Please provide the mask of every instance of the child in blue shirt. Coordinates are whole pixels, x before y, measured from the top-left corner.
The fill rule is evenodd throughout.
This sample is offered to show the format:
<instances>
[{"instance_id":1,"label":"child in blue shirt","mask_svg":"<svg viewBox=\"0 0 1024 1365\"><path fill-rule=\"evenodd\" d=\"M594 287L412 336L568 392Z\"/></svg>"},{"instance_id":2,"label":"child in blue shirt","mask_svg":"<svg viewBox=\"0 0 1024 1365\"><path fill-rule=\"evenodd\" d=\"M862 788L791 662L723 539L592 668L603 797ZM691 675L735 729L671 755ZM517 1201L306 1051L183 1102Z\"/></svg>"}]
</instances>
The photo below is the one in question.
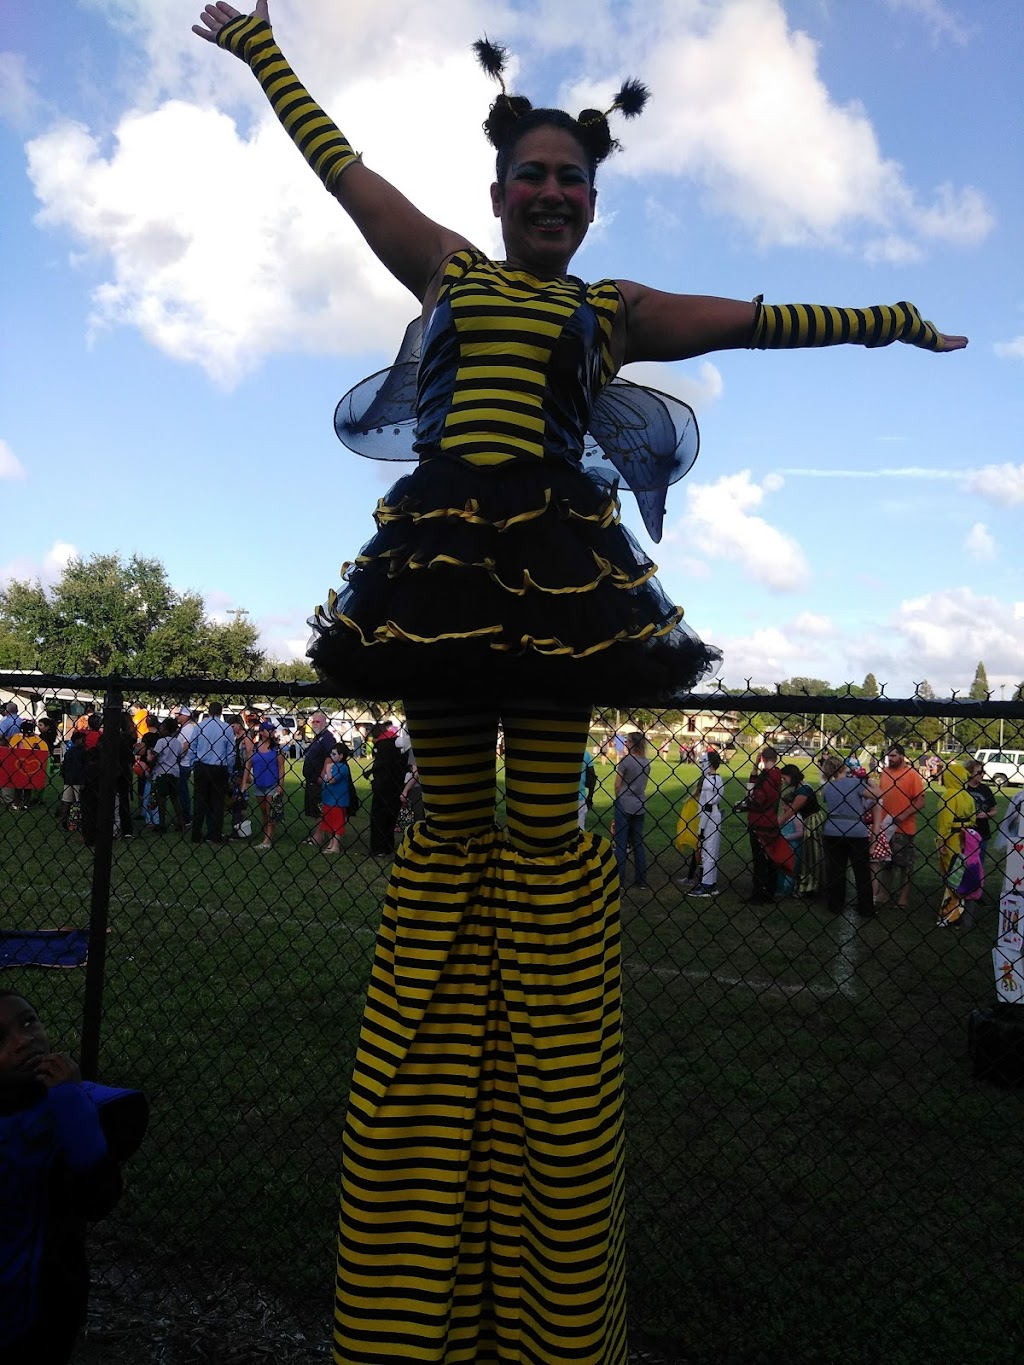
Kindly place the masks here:
<instances>
[{"instance_id":1,"label":"child in blue shirt","mask_svg":"<svg viewBox=\"0 0 1024 1365\"><path fill-rule=\"evenodd\" d=\"M67 1054L52 1052L44 1027L32 1006L17 991L0 991L0 1359L6 1365L67 1365L86 1314L89 1278L85 1247L85 1223L107 1215L122 1193L120 1163L137 1148L147 1125L148 1107L142 1094L81 1081L79 1069Z\"/></svg>"},{"instance_id":2,"label":"child in blue shirt","mask_svg":"<svg viewBox=\"0 0 1024 1365\"><path fill-rule=\"evenodd\" d=\"M340 850L340 839L345 833L347 812L352 800L352 779L348 761L350 755L347 746L339 740L331 750L324 764L321 776L321 822L312 836L313 843L319 844L328 839L323 851L328 854L337 854Z\"/></svg>"}]
</instances>

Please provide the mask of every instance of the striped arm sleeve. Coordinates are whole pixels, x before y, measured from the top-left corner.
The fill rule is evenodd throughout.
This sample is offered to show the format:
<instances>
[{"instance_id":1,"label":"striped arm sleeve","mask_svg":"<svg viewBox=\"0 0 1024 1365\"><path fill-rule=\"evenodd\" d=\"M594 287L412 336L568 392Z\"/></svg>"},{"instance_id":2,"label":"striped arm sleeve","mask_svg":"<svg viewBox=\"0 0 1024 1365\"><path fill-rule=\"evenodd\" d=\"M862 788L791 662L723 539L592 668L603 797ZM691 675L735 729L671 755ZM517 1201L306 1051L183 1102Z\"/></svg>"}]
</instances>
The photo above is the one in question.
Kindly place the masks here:
<instances>
[{"instance_id":1,"label":"striped arm sleeve","mask_svg":"<svg viewBox=\"0 0 1024 1365\"><path fill-rule=\"evenodd\" d=\"M331 194L335 192L340 175L359 158L337 126L311 97L296 76L274 40L271 28L266 22L251 15L240 15L222 28L217 35L217 45L231 52L249 65L264 91L277 117L310 166Z\"/></svg>"},{"instance_id":2,"label":"striped arm sleeve","mask_svg":"<svg viewBox=\"0 0 1024 1365\"><path fill-rule=\"evenodd\" d=\"M942 340L934 325L922 319L916 307L908 302L857 309L805 304L764 305L760 296L754 300L757 312L750 347L757 349L779 349L854 344L870 347L881 347L899 341L933 351L942 351Z\"/></svg>"}]
</instances>

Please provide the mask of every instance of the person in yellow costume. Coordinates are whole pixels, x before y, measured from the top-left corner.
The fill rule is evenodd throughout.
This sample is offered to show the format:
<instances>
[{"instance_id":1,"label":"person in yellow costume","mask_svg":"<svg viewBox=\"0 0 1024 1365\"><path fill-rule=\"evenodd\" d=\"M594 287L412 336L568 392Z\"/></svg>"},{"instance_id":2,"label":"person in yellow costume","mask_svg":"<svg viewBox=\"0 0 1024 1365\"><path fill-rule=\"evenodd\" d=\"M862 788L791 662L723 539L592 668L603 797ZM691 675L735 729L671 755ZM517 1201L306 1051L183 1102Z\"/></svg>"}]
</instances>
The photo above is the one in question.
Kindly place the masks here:
<instances>
[{"instance_id":1,"label":"person in yellow costume","mask_svg":"<svg viewBox=\"0 0 1024 1365\"><path fill-rule=\"evenodd\" d=\"M938 850L940 871L943 881L943 894L936 923L943 926L956 923L963 913L962 898L956 889L962 879L954 870L962 867L966 832L975 826L976 808L973 798L967 788L969 776L965 766L958 762L950 762L943 771L939 806L936 818L936 841Z\"/></svg>"},{"instance_id":2,"label":"person in yellow costume","mask_svg":"<svg viewBox=\"0 0 1024 1365\"><path fill-rule=\"evenodd\" d=\"M539 109L502 87L484 125L497 157L490 201L504 238L504 259L492 261L457 231L431 220L367 165L302 86L277 45L264 0L250 17L223 3L207 5L194 32L248 63L288 134L379 258L421 306L393 368L345 395L334 418L339 436L359 453L418 462L377 504L375 533L314 617L310 655L319 672L347 694L403 699L426 811L402 840L386 895L344 1132L336 1288L334 1359L352 1365L389 1361L626 1365L622 1057L618 875L608 842L578 827L578 781L594 703L663 706L688 690L718 656L693 634L655 581L655 566L621 525L612 466L632 488L653 538L659 538L666 489L696 458L696 424L685 405L616 378L628 361L680 359L731 348L908 342L937 352L960 349L966 339L941 335L908 304L860 310L669 294L625 278L586 284L568 269L595 216L597 167L615 147L606 112ZM495 829L497 726L505 737L507 829ZM624 84L607 112L639 113L647 92L635 80ZM502 83L503 50L483 41L476 50L486 70Z\"/></svg>"}]
</instances>

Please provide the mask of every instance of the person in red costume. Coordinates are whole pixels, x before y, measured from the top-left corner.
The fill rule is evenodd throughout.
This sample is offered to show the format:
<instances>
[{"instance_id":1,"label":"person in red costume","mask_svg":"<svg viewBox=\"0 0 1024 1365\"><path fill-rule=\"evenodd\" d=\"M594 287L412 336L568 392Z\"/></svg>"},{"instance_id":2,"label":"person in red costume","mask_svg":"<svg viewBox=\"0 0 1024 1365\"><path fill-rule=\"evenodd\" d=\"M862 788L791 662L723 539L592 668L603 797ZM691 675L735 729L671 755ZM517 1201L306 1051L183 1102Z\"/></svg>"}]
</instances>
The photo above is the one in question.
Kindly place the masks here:
<instances>
[{"instance_id":1,"label":"person in red costume","mask_svg":"<svg viewBox=\"0 0 1024 1365\"><path fill-rule=\"evenodd\" d=\"M778 870L792 871L793 850L780 833L778 809L783 787L783 776L777 765L777 751L767 744L762 750L748 789L746 805L752 868L752 886L750 903L766 903L774 900Z\"/></svg>"}]
</instances>

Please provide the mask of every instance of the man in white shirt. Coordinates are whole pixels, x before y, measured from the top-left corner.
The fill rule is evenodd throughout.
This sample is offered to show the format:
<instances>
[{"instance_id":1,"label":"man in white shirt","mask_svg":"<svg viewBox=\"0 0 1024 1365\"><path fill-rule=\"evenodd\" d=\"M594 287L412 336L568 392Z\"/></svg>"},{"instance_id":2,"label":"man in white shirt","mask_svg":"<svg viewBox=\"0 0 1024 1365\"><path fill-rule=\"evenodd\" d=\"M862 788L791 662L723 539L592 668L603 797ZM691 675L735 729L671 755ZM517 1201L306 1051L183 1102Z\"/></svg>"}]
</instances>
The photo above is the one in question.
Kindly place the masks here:
<instances>
[{"instance_id":1,"label":"man in white shirt","mask_svg":"<svg viewBox=\"0 0 1024 1365\"><path fill-rule=\"evenodd\" d=\"M213 700L209 705L207 718L191 727L194 733L190 741L190 755L193 759L195 794L195 808L192 826L192 843L202 843L205 834L210 843L224 844L223 825L229 784L235 758L235 736L231 725L223 720L221 703Z\"/></svg>"},{"instance_id":2,"label":"man in white shirt","mask_svg":"<svg viewBox=\"0 0 1024 1365\"><path fill-rule=\"evenodd\" d=\"M721 804L724 791L723 781L718 772L720 760L717 750L706 751L704 758L704 773L698 797L702 879L700 884L691 894L700 897L717 895L717 871L721 840L722 818Z\"/></svg>"},{"instance_id":3,"label":"man in white shirt","mask_svg":"<svg viewBox=\"0 0 1024 1365\"><path fill-rule=\"evenodd\" d=\"M178 797L180 816L187 828L192 820L192 803L190 785L190 777L195 762L192 746L198 728L195 722L191 708L182 705L177 711L178 736L182 743L178 782Z\"/></svg>"}]
</instances>

